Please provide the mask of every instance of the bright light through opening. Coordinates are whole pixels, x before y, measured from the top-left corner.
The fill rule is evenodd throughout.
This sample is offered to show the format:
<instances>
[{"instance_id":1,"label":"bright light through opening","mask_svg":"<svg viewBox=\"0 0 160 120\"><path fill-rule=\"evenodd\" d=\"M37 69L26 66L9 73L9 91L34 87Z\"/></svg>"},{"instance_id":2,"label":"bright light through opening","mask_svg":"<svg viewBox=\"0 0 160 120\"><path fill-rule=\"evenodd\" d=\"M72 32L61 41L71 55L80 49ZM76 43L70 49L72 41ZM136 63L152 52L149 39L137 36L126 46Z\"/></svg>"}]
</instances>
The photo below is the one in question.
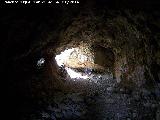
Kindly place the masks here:
<instances>
[{"instance_id":1,"label":"bright light through opening","mask_svg":"<svg viewBox=\"0 0 160 120\"><path fill-rule=\"evenodd\" d=\"M60 66L64 65L66 60L68 59L70 55L75 49L76 48L72 48L72 49L65 50L63 53L62 51L60 55L56 55L56 57L55 58L58 65L59 66Z\"/></svg>"},{"instance_id":2,"label":"bright light through opening","mask_svg":"<svg viewBox=\"0 0 160 120\"><path fill-rule=\"evenodd\" d=\"M72 79L75 78L80 78L85 79L90 78L86 75L83 76L81 73L79 73L76 72L70 68L64 68L68 71L67 72Z\"/></svg>"},{"instance_id":3,"label":"bright light through opening","mask_svg":"<svg viewBox=\"0 0 160 120\"><path fill-rule=\"evenodd\" d=\"M60 66L65 66L65 69L71 78L80 78L85 79L89 78L88 75L82 75L82 73L78 72L77 72L68 66L70 66L74 64L75 66L79 66L77 65L82 64L88 60L88 58L85 54L81 54L83 53L79 51L82 51L78 48L70 48L72 49L68 49L62 52L60 53L62 54L56 55L55 59L58 65L58 66L62 67ZM91 60L90 58L89 60Z\"/></svg>"}]
</instances>

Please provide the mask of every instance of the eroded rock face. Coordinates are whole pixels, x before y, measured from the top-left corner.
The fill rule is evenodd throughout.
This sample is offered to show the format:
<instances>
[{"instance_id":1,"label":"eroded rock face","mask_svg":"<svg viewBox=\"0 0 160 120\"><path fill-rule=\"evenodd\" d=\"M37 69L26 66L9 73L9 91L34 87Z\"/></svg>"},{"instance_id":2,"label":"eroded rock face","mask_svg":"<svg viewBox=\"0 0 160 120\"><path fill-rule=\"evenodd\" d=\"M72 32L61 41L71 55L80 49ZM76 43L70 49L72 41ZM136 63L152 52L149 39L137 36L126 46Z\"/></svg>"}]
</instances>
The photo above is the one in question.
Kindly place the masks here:
<instances>
[{"instance_id":1,"label":"eroded rock face","mask_svg":"<svg viewBox=\"0 0 160 120\"><path fill-rule=\"evenodd\" d=\"M126 18L128 17L117 16L112 19L113 18L103 18L100 16L93 15L95 14L91 12L85 12L86 16L83 16L83 12L82 12L65 31L61 40L62 44L66 42L72 42L87 41L93 44L93 43L97 45L102 46L107 49L108 48L110 48L113 52L111 56L113 56L111 61L113 62L108 64L109 65L113 65L114 67L114 72L115 76L119 82L123 79L129 79L131 78L127 76L132 76L133 79L137 79L136 74L141 74L138 79L142 79L139 81L145 81L144 78L145 78L144 74L145 70L143 66L148 66L146 65L153 62L152 61L150 57L150 53L146 53L146 48L148 52L149 51L151 50L149 42L150 41L146 34L145 33L140 31L138 27L134 24L129 22L130 21ZM102 59L97 61L102 61L99 63L104 65L108 63L108 62L107 58L98 55L99 50L97 48L97 59ZM137 81L133 80L132 81L140 87L141 86ZM137 66L142 66L142 70L138 70ZM139 71L143 71L142 75ZM114 62L114 58L113 53L115 56L115 60ZM146 16L141 15L144 17ZM131 13L126 13L129 14Z\"/></svg>"}]
</instances>

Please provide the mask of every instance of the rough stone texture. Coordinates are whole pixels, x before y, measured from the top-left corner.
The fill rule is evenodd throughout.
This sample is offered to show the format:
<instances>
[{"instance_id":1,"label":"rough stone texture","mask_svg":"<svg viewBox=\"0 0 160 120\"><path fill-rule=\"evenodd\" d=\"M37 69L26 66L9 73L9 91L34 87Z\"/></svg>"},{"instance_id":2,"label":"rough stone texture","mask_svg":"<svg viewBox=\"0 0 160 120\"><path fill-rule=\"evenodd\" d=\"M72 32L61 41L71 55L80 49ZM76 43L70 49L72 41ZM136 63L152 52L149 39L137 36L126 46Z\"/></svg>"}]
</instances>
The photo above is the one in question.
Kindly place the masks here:
<instances>
[{"instance_id":1,"label":"rough stone texture","mask_svg":"<svg viewBox=\"0 0 160 120\"><path fill-rule=\"evenodd\" d=\"M159 120L160 96L160 61L159 57L160 45L159 39L160 23L159 12L156 8L152 9L145 8L146 11L141 9L135 10L132 8L113 9L108 6L91 4L87 8L83 7L77 9L73 8L69 9L65 7L49 10L47 13L38 15L37 13L33 15L24 13L20 15L16 12L7 13L6 15L1 15L0 22L3 28L2 34L1 51L2 62L0 62L2 74L6 79L6 89L3 90L7 92L7 103L9 110L14 113L10 116L26 120L39 119L45 120L49 119L53 120L60 119L116 119L124 120L128 119L151 120ZM113 52L115 59L112 79L108 79L105 77L104 81L97 77L93 83L91 80L81 82L81 80L77 81L66 81L66 75L64 72L60 71L54 59L55 55L59 53L67 48L76 47L82 43L87 43L91 45L96 45L104 48L108 48ZM36 66L37 61L43 57L45 60L44 66L40 68ZM114 0L112 5L116 8L118 8L118 1ZM137 4L141 7L151 2L144 2L144 4Z\"/></svg>"}]
</instances>

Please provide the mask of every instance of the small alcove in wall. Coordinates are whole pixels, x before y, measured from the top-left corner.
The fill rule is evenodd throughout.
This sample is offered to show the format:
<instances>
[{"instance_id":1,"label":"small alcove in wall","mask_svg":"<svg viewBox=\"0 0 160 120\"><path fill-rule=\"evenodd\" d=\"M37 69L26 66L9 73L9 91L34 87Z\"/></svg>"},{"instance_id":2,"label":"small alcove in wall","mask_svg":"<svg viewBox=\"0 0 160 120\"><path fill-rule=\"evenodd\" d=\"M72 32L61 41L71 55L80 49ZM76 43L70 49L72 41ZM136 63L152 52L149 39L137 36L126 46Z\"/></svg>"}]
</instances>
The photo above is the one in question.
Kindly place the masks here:
<instances>
[{"instance_id":1,"label":"small alcove in wall","mask_svg":"<svg viewBox=\"0 0 160 120\"><path fill-rule=\"evenodd\" d=\"M94 53L94 63L104 67L104 69L108 69L109 71L113 72L114 67L115 57L113 50L110 48L106 48L100 45L98 45L94 44L93 46L92 44L92 49Z\"/></svg>"}]
</instances>

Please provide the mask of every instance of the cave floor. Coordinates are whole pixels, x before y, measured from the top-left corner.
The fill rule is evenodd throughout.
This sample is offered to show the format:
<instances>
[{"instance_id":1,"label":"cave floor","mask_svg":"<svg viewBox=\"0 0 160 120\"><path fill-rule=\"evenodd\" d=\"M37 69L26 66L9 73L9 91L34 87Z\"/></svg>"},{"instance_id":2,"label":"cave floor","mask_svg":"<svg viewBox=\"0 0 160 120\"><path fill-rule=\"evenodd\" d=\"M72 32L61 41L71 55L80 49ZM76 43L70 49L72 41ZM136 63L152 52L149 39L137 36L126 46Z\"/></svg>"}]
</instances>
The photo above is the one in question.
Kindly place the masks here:
<instances>
[{"instance_id":1,"label":"cave floor","mask_svg":"<svg viewBox=\"0 0 160 120\"><path fill-rule=\"evenodd\" d=\"M45 105L27 117L31 120L86 120L145 120L158 120L160 117L160 113L159 109L160 103L154 95L149 91L143 88L141 90L129 91L122 88L118 88L117 85L118 84L116 80L105 75L103 77L103 75L100 77L94 78L94 80L88 81L90 80L86 81L84 79L83 83L80 79L71 80L65 83L75 87L74 89L80 88L79 89L71 92L64 92L60 91L56 92L54 96L50 98L50 102Z\"/></svg>"}]
</instances>

